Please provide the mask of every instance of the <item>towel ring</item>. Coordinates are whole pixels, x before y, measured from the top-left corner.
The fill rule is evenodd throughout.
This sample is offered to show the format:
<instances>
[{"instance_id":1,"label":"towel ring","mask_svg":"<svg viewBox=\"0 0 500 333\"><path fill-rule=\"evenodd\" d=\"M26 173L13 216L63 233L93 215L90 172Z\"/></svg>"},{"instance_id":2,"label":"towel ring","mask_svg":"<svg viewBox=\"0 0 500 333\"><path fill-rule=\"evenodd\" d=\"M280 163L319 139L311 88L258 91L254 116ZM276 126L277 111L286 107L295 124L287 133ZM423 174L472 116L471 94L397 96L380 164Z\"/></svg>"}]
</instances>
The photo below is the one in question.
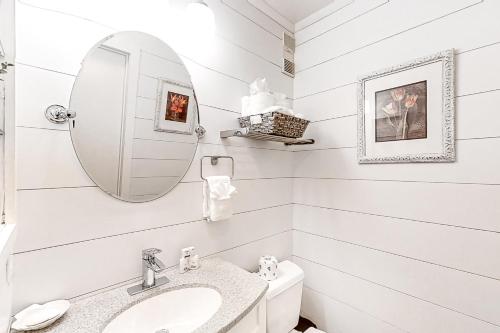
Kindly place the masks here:
<instances>
[{"instance_id":1,"label":"towel ring","mask_svg":"<svg viewBox=\"0 0 500 333\"><path fill-rule=\"evenodd\" d=\"M209 155L201 157L200 162L200 173L201 179L206 180L208 180L204 177L203 176L203 160L206 158L210 158L211 164L212 165L214 166L218 164L218 160L221 159L230 159L232 164L232 172L230 178L233 179L234 177L234 158L231 156L218 155L210 156Z\"/></svg>"}]
</instances>

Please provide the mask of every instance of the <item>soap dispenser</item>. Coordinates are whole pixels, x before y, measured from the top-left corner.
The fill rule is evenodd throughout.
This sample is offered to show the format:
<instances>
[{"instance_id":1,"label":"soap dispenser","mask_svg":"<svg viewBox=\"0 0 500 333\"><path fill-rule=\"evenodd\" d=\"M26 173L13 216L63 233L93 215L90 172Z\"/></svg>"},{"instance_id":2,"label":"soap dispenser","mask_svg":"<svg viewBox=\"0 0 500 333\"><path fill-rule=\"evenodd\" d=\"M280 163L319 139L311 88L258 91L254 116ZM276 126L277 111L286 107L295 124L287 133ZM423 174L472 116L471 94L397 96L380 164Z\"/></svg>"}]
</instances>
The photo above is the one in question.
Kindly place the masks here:
<instances>
[{"instance_id":1,"label":"soap dispenser","mask_svg":"<svg viewBox=\"0 0 500 333\"><path fill-rule=\"evenodd\" d=\"M181 257L179 263L179 271L180 273L184 273L190 270L195 270L199 268L200 266L200 260L199 256L195 253L195 249L193 246L189 247L188 247L181 250Z\"/></svg>"},{"instance_id":2,"label":"soap dispenser","mask_svg":"<svg viewBox=\"0 0 500 333\"><path fill-rule=\"evenodd\" d=\"M181 251L181 255L179 263L179 273L183 273L187 272L190 268L191 257L194 250L194 247L186 247L188 248L183 248Z\"/></svg>"},{"instance_id":3,"label":"soap dispenser","mask_svg":"<svg viewBox=\"0 0 500 333\"><path fill-rule=\"evenodd\" d=\"M192 255L190 259L190 270L195 270L199 268L200 268L200 262L199 255L195 254L197 255Z\"/></svg>"}]
</instances>

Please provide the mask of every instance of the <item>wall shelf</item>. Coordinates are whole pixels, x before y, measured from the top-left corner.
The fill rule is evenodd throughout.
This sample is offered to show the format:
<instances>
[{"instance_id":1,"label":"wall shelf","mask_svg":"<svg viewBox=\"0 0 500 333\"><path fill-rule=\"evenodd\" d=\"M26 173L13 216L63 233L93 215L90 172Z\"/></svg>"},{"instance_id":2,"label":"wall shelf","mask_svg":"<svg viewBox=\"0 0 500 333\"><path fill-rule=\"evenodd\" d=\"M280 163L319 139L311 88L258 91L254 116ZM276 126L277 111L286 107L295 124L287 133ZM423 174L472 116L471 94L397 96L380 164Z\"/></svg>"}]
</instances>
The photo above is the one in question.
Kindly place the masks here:
<instances>
[{"instance_id":1,"label":"wall shelf","mask_svg":"<svg viewBox=\"0 0 500 333\"><path fill-rule=\"evenodd\" d=\"M312 139L297 139L279 136L254 132L253 132L246 128L241 128L239 129L220 131L220 138L238 137L247 138L255 140L266 141L282 142L286 145L299 145L314 144L316 140Z\"/></svg>"}]
</instances>

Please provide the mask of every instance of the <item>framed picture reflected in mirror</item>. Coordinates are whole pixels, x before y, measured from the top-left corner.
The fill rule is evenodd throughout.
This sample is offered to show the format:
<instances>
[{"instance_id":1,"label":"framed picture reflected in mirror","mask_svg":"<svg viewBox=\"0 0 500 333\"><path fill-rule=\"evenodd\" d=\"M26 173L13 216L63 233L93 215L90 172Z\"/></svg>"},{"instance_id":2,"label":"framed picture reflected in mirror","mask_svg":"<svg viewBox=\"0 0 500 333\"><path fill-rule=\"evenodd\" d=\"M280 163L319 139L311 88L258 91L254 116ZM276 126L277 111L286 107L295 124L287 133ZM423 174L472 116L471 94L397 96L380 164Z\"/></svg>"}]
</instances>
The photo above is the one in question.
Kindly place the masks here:
<instances>
[{"instance_id":1,"label":"framed picture reflected in mirror","mask_svg":"<svg viewBox=\"0 0 500 333\"><path fill-rule=\"evenodd\" d=\"M194 91L192 86L171 80L165 79L160 79L158 84L156 113L155 114L154 130L158 131L192 135L194 117L197 110L195 109L196 103L194 99Z\"/></svg>"}]
</instances>

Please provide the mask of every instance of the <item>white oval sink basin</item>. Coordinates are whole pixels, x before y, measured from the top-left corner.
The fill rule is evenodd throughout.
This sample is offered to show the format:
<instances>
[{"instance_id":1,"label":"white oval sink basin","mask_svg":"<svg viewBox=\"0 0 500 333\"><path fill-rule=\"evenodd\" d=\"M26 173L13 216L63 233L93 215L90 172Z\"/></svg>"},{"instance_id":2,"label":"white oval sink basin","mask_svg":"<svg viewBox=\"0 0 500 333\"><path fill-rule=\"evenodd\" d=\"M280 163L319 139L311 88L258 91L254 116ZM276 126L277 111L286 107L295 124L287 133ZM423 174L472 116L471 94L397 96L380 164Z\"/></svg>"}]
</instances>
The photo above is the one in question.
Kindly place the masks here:
<instances>
[{"instance_id":1,"label":"white oval sink basin","mask_svg":"<svg viewBox=\"0 0 500 333\"><path fill-rule=\"evenodd\" d=\"M147 299L129 308L112 320L104 329L103 333L170 333L188 333L193 331L209 320L217 311L221 305L222 301L221 295L214 289L203 287L194 287L175 290L161 294Z\"/></svg>"}]
</instances>

